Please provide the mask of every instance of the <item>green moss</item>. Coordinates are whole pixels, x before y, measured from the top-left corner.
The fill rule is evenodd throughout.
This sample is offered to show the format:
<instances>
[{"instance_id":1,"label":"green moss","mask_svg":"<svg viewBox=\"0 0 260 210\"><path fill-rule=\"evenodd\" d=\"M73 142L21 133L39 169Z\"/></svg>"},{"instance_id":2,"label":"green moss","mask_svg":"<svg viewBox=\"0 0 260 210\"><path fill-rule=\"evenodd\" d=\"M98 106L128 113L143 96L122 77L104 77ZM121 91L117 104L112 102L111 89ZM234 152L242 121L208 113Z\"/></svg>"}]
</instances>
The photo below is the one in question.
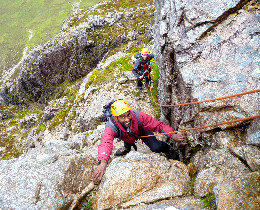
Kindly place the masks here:
<instances>
[{"instance_id":1,"label":"green moss","mask_svg":"<svg viewBox=\"0 0 260 210\"><path fill-rule=\"evenodd\" d=\"M3 159L7 159L19 157L22 153L20 150L18 139L20 140L26 139L33 128L28 129L24 129L20 127L19 119L21 119L25 117L26 116L33 114L38 114L38 115L42 112L40 108L37 103L31 103L29 108L21 108L17 106L8 107L7 105L6 107L2 106L0 107L1 111L10 113L13 115L9 118L5 120L0 120L1 134L0 142L0 146L6 148L0 153L2 158ZM10 131L9 127L14 127ZM40 120L37 122L39 123L42 121Z\"/></svg>"},{"instance_id":2,"label":"green moss","mask_svg":"<svg viewBox=\"0 0 260 210\"><path fill-rule=\"evenodd\" d=\"M8 144L14 141L14 136L12 136L16 133L12 133L12 134L8 136L5 140L6 141L6 145L10 145Z\"/></svg>"},{"instance_id":3,"label":"green moss","mask_svg":"<svg viewBox=\"0 0 260 210\"><path fill-rule=\"evenodd\" d=\"M41 122L40 123L37 128L36 131L37 136L39 133L44 131L45 129L46 131L46 126L44 122L43 121Z\"/></svg>"},{"instance_id":4,"label":"green moss","mask_svg":"<svg viewBox=\"0 0 260 210\"><path fill-rule=\"evenodd\" d=\"M202 200L201 204L203 208L210 209L215 209L216 207L216 199L214 194L208 194L208 196L207 194L203 200Z\"/></svg>"},{"instance_id":5,"label":"green moss","mask_svg":"<svg viewBox=\"0 0 260 210\"><path fill-rule=\"evenodd\" d=\"M105 5L101 5L97 8L103 11L111 12L118 11L123 11L127 8L132 8L136 9L138 7L146 7L153 4L153 1L151 0L130 0L126 1L110 1L106 4Z\"/></svg>"},{"instance_id":6,"label":"green moss","mask_svg":"<svg viewBox=\"0 0 260 210\"><path fill-rule=\"evenodd\" d=\"M119 60L111 62L104 70L100 69L98 69L94 70L87 83L85 88L88 88L91 84L94 85L101 84L101 82L108 81L115 81L120 77L122 76L124 71L131 71L132 69L132 64L130 64L129 59L130 58L124 57L123 57L119 59ZM118 77L114 77L115 70L116 71L117 71L119 76Z\"/></svg>"},{"instance_id":7,"label":"green moss","mask_svg":"<svg viewBox=\"0 0 260 210\"><path fill-rule=\"evenodd\" d=\"M74 104L77 104L83 101L84 100L84 96L85 94L84 93L79 96L78 97L75 101Z\"/></svg>"},{"instance_id":8,"label":"green moss","mask_svg":"<svg viewBox=\"0 0 260 210\"><path fill-rule=\"evenodd\" d=\"M153 82L154 80L153 87L152 89L148 91L151 98L153 109L154 107L155 115L155 116L158 120L160 117L160 106L155 103L158 103L157 86L158 88L159 74L160 74L159 69L155 61L154 61L152 65L151 66L152 71L151 75Z\"/></svg>"},{"instance_id":9,"label":"green moss","mask_svg":"<svg viewBox=\"0 0 260 210\"><path fill-rule=\"evenodd\" d=\"M82 204L80 208L81 209L87 210L91 210L92 208L92 203L93 199L91 198L87 198Z\"/></svg>"},{"instance_id":10,"label":"green moss","mask_svg":"<svg viewBox=\"0 0 260 210\"><path fill-rule=\"evenodd\" d=\"M49 128L52 129L59 125L63 123L68 115L69 112L71 108L71 106L67 107L65 107L55 116L50 125Z\"/></svg>"},{"instance_id":11,"label":"green moss","mask_svg":"<svg viewBox=\"0 0 260 210\"><path fill-rule=\"evenodd\" d=\"M76 118L76 111L74 107L70 115L69 114L68 123L69 128L71 128L73 120L74 119Z\"/></svg>"},{"instance_id":12,"label":"green moss","mask_svg":"<svg viewBox=\"0 0 260 210\"><path fill-rule=\"evenodd\" d=\"M17 106L13 106L10 108L8 107L4 110L9 110L12 114L13 115L12 118L13 118L10 122L10 123L15 125L17 123L17 119L21 119L28 115L35 114L35 113L38 114L40 113L40 110L36 108L32 108L28 109L24 108L20 108Z\"/></svg>"},{"instance_id":13,"label":"green moss","mask_svg":"<svg viewBox=\"0 0 260 210\"><path fill-rule=\"evenodd\" d=\"M141 46L134 46L131 50L131 54L134 55L140 52L141 52L142 48Z\"/></svg>"},{"instance_id":14,"label":"green moss","mask_svg":"<svg viewBox=\"0 0 260 210\"><path fill-rule=\"evenodd\" d=\"M35 100L35 98L32 93L26 92L28 93L23 93L22 100L25 105L28 106L30 102Z\"/></svg>"},{"instance_id":15,"label":"green moss","mask_svg":"<svg viewBox=\"0 0 260 210\"><path fill-rule=\"evenodd\" d=\"M194 193L194 187L197 176L195 176L191 177L191 178L187 184L186 189L186 193L189 195L193 195Z\"/></svg>"},{"instance_id":16,"label":"green moss","mask_svg":"<svg viewBox=\"0 0 260 210\"><path fill-rule=\"evenodd\" d=\"M52 92L48 92L48 93L42 95L40 100L43 104L44 103L46 102L46 98L48 98L48 100L55 100L66 96L70 102L73 102L76 97L77 93L78 90L82 81L82 79L77 79L79 80L71 82L68 80L66 80L58 86L57 86L55 90L52 90ZM47 85L45 88L49 89L48 88ZM47 94L49 95L46 95Z\"/></svg>"},{"instance_id":17,"label":"green moss","mask_svg":"<svg viewBox=\"0 0 260 210\"><path fill-rule=\"evenodd\" d=\"M153 1L149 0L145 1L132 0L134 1L111 1L104 5L100 5L95 12L85 12L85 14L80 20L74 21L77 26L80 23L86 22L89 15L99 15L104 18L108 12L115 14L115 10L118 12L123 12L123 15L118 24L113 24L112 26L106 23L101 27L99 26L95 26L95 29L90 29L88 35L88 39L101 44L107 45L110 41L123 34L127 34L126 35L130 32L135 34L136 38L135 42L139 45L145 45L147 41L146 40L147 26L151 26L154 24L153 15L150 15L155 11L155 7L150 7L152 8L149 12L146 7L153 5ZM133 17L126 17L124 14L127 8L132 8L134 13ZM138 6L139 10L136 10ZM73 25L75 23L70 23ZM144 9L141 7L145 7Z\"/></svg>"},{"instance_id":18,"label":"green moss","mask_svg":"<svg viewBox=\"0 0 260 210\"><path fill-rule=\"evenodd\" d=\"M10 127L13 126L17 126L18 123L16 119L12 119L9 123Z\"/></svg>"},{"instance_id":19,"label":"green moss","mask_svg":"<svg viewBox=\"0 0 260 210\"><path fill-rule=\"evenodd\" d=\"M21 151L17 148L16 147L15 143L16 143L15 137L15 133L16 135L18 131L16 131L11 134L7 135L7 134L2 133L0 141L0 145L1 147L4 146L5 148L4 152L1 151L0 153L1 159L8 159L20 157L18 156L21 155Z\"/></svg>"},{"instance_id":20,"label":"green moss","mask_svg":"<svg viewBox=\"0 0 260 210\"><path fill-rule=\"evenodd\" d=\"M34 128L28 128L30 129L25 129L22 131L22 135L24 139L26 139L32 130Z\"/></svg>"},{"instance_id":21,"label":"green moss","mask_svg":"<svg viewBox=\"0 0 260 210\"><path fill-rule=\"evenodd\" d=\"M152 17L148 16L147 17L147 13L150 13L154 11L154 8L149 11L146 10L148 9L142 9L142 7L152 6L154 1L150 0L131 0L129 1L109 1L105 4L101 5L98 6L95 11L91 11L87 10L88 11L82 11L78 16L73 18L70 22L69 24L73 25L71 26L76 26L83 22L87 21L88 16L93 15L99 15L103 17L105 17L109 12L111 13L115 13L115 11L119 12L123 12L123 13L130 8L134 9L135 11L138 7L140 9L134 13L142 15L146 18L146 22L148 22L152 21ZM138 17L133 18L138 20ZM132 18L126 18L130 20Z\"/></svg>"},{"instance_id":22,"label":"green moss","mask_svg":"<svg viewBox=\"0 0 260 210\"><path fill-rule=\"evenodd\" d=\"M110 65L105 68L105 72L114 72L112 71L116 68L119 68L120 72L121 73L125 71L129 71L132 70L132 64L129 63L130 60L128 59L130 58L124 57L120 58L119 60L111 62Z\"/></svg>"},{"instance_id":23,"label":"green moss","mask_svg":"<svg viewBox=\"0 0 260 210\"><path fill-rule=\"evenodd\" d=\"M85 89L86 89L92 84L93 84L96 79L101 73L99 73L103 70L101 69L95 69L92 73L88 80L87 85L86 83Z\"/></svg>"},{"instance_id":24,"label":"green moss","mask_svg":"<svg viewBox=\"0 0 260 210\"><path fill-rule=\"evenodd\" d=\"M7 152L3 155L2 159L9 160L7 159L17 158L23 153L18 149L14 149L12 150L11 150ZM4 153L0 152L0 156L1 155Z\"/></svg>"},{"instance_id":25,"label":"green moss","mask_svg":"<svg viewBox=\"0 0 260 210\"><path fill-rule=\"evenodd\" d=\"M141 94L141 92L139 91L136 92L134 91L131 93L135 96L140 96Z\"/></svg>"}]
</instances>

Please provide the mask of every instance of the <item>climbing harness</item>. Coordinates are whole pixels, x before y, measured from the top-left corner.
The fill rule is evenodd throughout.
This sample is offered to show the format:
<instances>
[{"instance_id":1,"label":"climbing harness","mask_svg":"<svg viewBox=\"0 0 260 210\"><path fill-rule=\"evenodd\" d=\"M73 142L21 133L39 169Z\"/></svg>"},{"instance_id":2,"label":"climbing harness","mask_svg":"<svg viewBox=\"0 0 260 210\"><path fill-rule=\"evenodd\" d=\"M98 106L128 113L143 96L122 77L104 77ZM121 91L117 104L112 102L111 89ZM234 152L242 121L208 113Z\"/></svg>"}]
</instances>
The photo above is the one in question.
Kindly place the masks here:
<instances>
[{"instance_id":1,"label":"climbing harness","mask_svg":"<svg viewBox=\"0 0 260 210\"><path fill-rule=\"evenodd\" d=\"M149 69L151 69L151 65L153 64L154 60L153 58L151 63L150 61L150 64L143 74L142 73L143 78L148 77L150 74ZM144 74L149 73L146 75Z\"/></svg>"}]
</instances>

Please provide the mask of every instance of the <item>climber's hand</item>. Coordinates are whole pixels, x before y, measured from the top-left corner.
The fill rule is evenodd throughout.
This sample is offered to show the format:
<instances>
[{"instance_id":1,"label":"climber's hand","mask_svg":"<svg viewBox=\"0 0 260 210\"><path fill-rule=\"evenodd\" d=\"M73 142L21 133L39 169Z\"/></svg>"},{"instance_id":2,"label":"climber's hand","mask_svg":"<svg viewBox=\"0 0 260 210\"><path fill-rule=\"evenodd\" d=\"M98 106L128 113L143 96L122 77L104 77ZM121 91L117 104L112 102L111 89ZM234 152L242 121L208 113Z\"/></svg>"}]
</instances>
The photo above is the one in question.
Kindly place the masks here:
<instances>
[{"instance_id":1,"label":"climber's hand","mask_svg":"<svg viewBox=\"0 0 260 210\"><path fill-rule=\"evenodd\" d=\"M177 142L181 145L187 145L186 138L186 136L182 133L175 133L170 137L175 141Z\"/></svg>"},{"instance_id":2,"label":"climber's hand","mask_svg":"<svg viewBox=\"0 0 260 210\"><path fill-rule=\"evenodd\" d=\"M100 164L97 166L92 176L92 181L96 184L100 183L100 180L101 182L103 176L105 173L107 165L107 162L105 160L101 160Z\"/></svg>"}]
</instances>

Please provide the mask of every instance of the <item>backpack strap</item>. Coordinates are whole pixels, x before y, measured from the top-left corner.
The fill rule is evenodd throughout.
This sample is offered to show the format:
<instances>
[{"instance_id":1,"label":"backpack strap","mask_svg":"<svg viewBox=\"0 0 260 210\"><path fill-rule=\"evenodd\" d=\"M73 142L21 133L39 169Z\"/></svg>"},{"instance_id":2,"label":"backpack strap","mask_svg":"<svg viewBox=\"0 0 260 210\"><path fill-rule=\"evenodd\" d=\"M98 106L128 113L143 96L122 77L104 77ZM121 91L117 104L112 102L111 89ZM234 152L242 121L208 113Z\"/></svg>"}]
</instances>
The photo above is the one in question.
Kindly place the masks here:
<instances>
[{"instance_id":1,"label":"backpack strap","mask_svg":"<svg viewBox=\"0 0 260 210\"><path fill-rule=\"evenodd\" d=\"M116 137L119 138L123 137L122 136L122 132L116 125L113 119L109 118L106 124L106 126L107 126L113 129L114 131L117 135Z\"/></svg>"},{"instance_id":2,"label":"backpack strap","mask_svg":"<svg viewBox=\"0 0 260 210\"><path fill-rule=\"evenodd\" d=\"M140 116L139 111L135 110L132 111L136 114L134 115L136 115L138 124L140 124L141 123L140 118Z\"/></svg>"}]
</instances>

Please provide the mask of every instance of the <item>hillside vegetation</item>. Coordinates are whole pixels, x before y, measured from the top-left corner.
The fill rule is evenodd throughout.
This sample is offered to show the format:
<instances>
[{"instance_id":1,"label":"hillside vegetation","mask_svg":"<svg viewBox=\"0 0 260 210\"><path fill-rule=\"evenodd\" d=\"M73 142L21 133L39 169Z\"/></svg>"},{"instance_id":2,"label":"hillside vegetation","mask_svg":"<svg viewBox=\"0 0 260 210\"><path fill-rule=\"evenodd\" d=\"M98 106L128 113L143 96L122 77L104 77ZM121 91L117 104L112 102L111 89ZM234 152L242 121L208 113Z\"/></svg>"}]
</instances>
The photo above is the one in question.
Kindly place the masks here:
<instances>
[{"instance_id":1,"label":"hillside vegetation","mask_svg":"<svg viewBox=\"0 0 260 210\"><path fill-rule=\"evenodd\" d=\"M16 0L10 1L0 0L0 26L1 24L0 39L1 48L0 51L0 78L4 71L7 71L21 60L24 48L28 45L28 50L40 44L44 44L58 34L61 29L62 22L73 12L71 4L69 2L73 3L80 2L77 0L66 1L58 0ZM101 2L101 0L81 0L80 9L86 9L89 7ZM29 43L28 41L30 35L29 30L31 31L33 36ZM14 77L17 77L19 70L17 67Z\"/></svg>"},{"instance_id":2,"label":"hillside vegetation","mask_svg":"<svg viewBox=\"0 0 260 210\"><path fill-rule=\"evenodd\" d=\"M154 8L151 7L149 11L145 8L153 2L151 0L141 1L140 0L122 2L114 1L101 5L95 10L83 10L78 14L70 16L64 23L71 26L69 29L65 29L62 34L70 34L70 28L74 28L88 21L89 16L98 15L103 18L109 13L113 14L116 7L117 12L126 12L131 8L132 14L130 18L126 16L111 26L105 24L101 27L95 27L96 30L88 29L88 40L95 44L90 47L87 47L81 55L73 59L70 65L71 71L77 79L65 78L70 70L66 67L62 73L58 73L63 63L60 64L56 57L51 55L47 57L46 63L54 62L49 67L57 66L56 76L49 68L43 71L50 71L51 76L47 76L45 80L46 85L40 88L41 95L38 101L33 102L32 93L26 93L22 99L27 105L2 106L0 112L2 120L0 124L2 131L2 137L0 141L0 147L5 148L0 151L0 158L5 159L17 157L23 153L26 141L30 136L31 131L36 135L46 130L55 130L57 126L64 126L65 120L70 113L75 113L73 106L77 106L78 103L84 99L82 95L76 100L79 88L82 82L83 72L87 73L93 70L93 72L85 86L86 89L93 85L99 87L107 83L115 84L122 75L127 71L131 71L133 67L131 57L141 49L147 42L147 32L153 23L153 14ZM35 74L41 78L44 76L39 68L40 64L39 57L29 57L22 65L25 72L28 71L26 78L30 79ZM55 101L65 97L67 98L66 103L60 106L54 117L46 121L43 119L44 109L47 104L52 105ZM125 51L127 54L118 60L113 61L103 69L99 68L93 69L96 65L91 59L100 60L104 59L120 51ZM153 97L157 99L157 87L159 76L159 70L155 63L152 64L153 72L154 88L152 89ZM64 46L71 46L68 41L61 36L57 35L54 39L49 42L55 47L61 43ZM28 126L24 126L21 122L29 116L34 116L37 115L37 120ZM117 37L123 36L128 33L132 34L129 42L126 41L116 43ZM102 55L98 50L92 51L97 45L106 46L110 49ZM77 54L78 43L82 35L78 35L75 45L77 48L71 47L67 50L74 52L72 56ZM47 43L39 53L47 52L50 47ZM69 118L69 126L74 121L76 116L72 114ZM26 88L32 86L32 91L37 87L33 78L33 84L26 85ZM154 106L157 117L159 116L159 111L158 107ZM74 128L70 127L69 129L78 132L78 128ZM88 54L90 59L86 59L83 54ZM100 57L96 57L95 53L100 54ZM66 61L69 61L69 57L65 57ZM111 47L111 42L116 42ZM77 75L75 69L80 73ZM116 69L119 73L114 73ZM138 95L141 93L134 93L133 94ZM72 38L73 42L76 41Z\"/></svg>"}]
</instances>

